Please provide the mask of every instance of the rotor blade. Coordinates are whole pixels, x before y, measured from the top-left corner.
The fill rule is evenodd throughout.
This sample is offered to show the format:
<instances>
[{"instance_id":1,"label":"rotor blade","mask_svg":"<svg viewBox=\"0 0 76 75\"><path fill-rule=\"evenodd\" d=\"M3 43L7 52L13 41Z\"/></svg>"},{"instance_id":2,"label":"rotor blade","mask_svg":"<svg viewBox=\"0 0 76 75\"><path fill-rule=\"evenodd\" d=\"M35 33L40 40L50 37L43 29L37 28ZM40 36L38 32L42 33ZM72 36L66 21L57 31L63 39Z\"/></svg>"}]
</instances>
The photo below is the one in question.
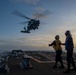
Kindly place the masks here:
<instances>
[{"instance_id":1,"label":"rotor blade","mask_svg":"<svg viewBox=\"0 0 76 75\"><path fill-rule=\"evenodd\" d=\"M31 19L32 18L28 18L28 17L24 15L20 12L17 10L16 10L11 13L14 15L19 16L27 19Z\"/></svg>"},{"instance_id":2,"label":"rotor blade","mask_svg":"<svg viewBox=\"0 0 76 75\"><path fill-rule=\"evenodd\" d=\"M25 24L29 22L30 21L28 21L19 23L20 24Z\"/></svg>"},{"instance_id":3,"label":"rotor blade","mask_svg":"<svg viewBox=\"0 0 76 75\"><path fill-rule=\"evenodd\" d=\"M44 17L45 15L41 13L35 13L34 15L35 19Z\"/></svg>"},{"instance_id":4,"label":"rotor blade","mask_svg":"<svg viewBox=\"0 0 76 75\"><path fill-rule=\"evenodd\" d=\"M52 13L50 10L45 10L44 12L40 13L36 13L33 15L35 18L36 20L38 18L42 18L47 16Z\"/></svg>"}]
</instances>

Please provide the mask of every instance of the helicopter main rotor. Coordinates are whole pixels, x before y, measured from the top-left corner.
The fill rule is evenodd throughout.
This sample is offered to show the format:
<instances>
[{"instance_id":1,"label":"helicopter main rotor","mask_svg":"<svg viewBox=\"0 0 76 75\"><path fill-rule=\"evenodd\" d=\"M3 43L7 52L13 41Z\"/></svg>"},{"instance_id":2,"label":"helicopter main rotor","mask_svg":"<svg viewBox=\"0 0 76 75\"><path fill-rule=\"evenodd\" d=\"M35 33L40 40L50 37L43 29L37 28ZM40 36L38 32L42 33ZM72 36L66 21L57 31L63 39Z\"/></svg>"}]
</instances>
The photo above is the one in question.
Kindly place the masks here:
<instances>
[{"instance_id":1,"label":"helicopter main rotor","mask_svg":"<svg viewBox=\"0 0 76 75\"><path fill-rule=\"evenodd\" d=\"M16 10L12 12L12 14L20 17L25 18L30 20L32 19L28 17L23 14L17 10Z\"/></svg>"},{"instance_id":2,"label":"helicopter main rotor","mask_svg":"<svg viewBox=\"0 0 76 75\"><path fill-rule=\"evenodd\" d=\"M45 11L41 13L36 13L32 16L34 16L34 20L32 17L32 19L26 16L17 10L15 10L11 13L14 15L24 18L28 19L30 21L22 22L19 24L24 24L29 23L27 24L27 28L25 27L24 26L24 31L20 31L23 33L30 33L30 30L33 30L38 29L40 22L41 21L36 19L42 17L45 17L51 13L50 11Z\"/></svg>"},{"instance_id":3,"label":"helicopter main rotor","mask_svg":"<svg viewBox=\"0 0 76 75\"><path fill-rule=\"evenodd\" d=\"M36 20L38 18L44 17L52 13L51 11L47 10L46 10L41 13L37 13L33 14L34 18L32 18L32 19L28 17L23 14L17 10L14 10L12 13L12 14L20 17L25 18L29 20L35 19L33 20Z\"/></svg>"}]
</instances>

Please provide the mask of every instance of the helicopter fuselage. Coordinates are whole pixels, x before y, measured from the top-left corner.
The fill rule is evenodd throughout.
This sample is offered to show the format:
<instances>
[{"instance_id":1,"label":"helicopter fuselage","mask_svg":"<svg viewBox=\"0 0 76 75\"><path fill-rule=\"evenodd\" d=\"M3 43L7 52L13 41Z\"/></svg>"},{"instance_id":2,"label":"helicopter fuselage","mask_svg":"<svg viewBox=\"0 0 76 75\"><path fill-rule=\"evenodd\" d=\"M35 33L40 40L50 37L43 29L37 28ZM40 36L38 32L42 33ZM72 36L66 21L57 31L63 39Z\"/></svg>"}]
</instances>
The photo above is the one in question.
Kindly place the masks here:
<instances>
[{"instance_id":1,"label":"helicopter fuselage","mask_svg":"<svg viewBox=\"0 0 76 75\"><path fill-rule=\"evenodd\" d=\"M27 28L24 27L24 31L20 31L23 33L30 33L30 30L34 30L39 28L38 27L40 23L40 21L39 20L31 19L28 23Z\"/></svg>"},{"instance_id":2,"label":"helicopter fuselage","mask_svg":"<svg viewBox=\"0 0 76 75\"><path fill-rule=\"evenodd\" d=\"M38 20L33 20L29 21L27 28L28 29L33 30L38 29L39 23L40 25L40 21Z\"/></svg>"}]
</instances>

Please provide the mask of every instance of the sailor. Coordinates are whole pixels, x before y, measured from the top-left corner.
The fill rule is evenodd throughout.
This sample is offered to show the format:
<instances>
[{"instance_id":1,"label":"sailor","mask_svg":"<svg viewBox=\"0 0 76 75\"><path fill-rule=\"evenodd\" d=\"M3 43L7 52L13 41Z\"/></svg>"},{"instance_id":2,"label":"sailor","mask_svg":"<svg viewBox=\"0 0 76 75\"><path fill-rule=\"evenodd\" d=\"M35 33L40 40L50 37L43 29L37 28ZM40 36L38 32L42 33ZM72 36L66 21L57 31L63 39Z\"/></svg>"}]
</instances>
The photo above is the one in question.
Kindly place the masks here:
<instances>
[{"instance_id":1,"label":"sailor","mask_svg":"<svg viewBox=\"0 0 76 75\"><path fill-rule=\"evenodd\" d=\"M62 51L61 42L59 39L60 39L59 35L57 35L56 34L55 39L50 45L49 43L49 46L53 46L54 49L56 53L55 62L55 66L54 64L53 68L57 68L57 63L60 62L61 66L58 68L64 68L64 67L61 55L62 55Z\"/></svg>"}]
</instances>

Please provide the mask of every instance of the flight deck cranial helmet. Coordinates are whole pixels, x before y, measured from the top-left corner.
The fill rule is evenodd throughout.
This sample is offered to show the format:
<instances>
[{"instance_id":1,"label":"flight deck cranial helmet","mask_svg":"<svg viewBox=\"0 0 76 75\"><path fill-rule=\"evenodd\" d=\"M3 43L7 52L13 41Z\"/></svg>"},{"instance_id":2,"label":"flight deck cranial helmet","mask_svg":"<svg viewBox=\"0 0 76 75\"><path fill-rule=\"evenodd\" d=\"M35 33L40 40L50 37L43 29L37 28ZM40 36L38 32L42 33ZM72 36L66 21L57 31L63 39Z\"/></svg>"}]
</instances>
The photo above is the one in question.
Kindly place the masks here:
<instances>
[{"instance_id":1,"label":"flight deck cranial helmet","mask_svg":"<svg viewBox=\"0 0 76 75\"><path fill-rule=\"evenodd\" d=\"M56 40L60 39L59 35L56 35L55 38Z\"/></svg>"},{"instance_id":2,"label":"flight deck cranial helmet","mask_svg":"<svg viewBox=\"0 0 76 75\"><path fill-rule=\"evenodd\" d=\"M70 31L68 29L65 33L66 37L68 35L70 35Z\"/></svg>"}]
</instances>

